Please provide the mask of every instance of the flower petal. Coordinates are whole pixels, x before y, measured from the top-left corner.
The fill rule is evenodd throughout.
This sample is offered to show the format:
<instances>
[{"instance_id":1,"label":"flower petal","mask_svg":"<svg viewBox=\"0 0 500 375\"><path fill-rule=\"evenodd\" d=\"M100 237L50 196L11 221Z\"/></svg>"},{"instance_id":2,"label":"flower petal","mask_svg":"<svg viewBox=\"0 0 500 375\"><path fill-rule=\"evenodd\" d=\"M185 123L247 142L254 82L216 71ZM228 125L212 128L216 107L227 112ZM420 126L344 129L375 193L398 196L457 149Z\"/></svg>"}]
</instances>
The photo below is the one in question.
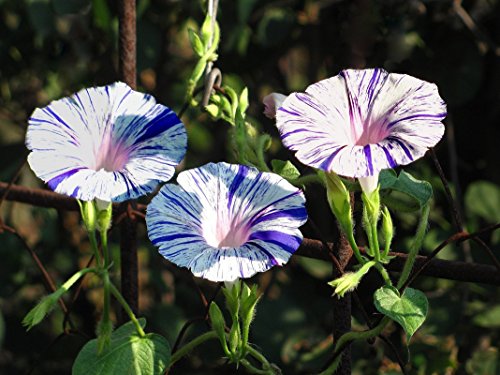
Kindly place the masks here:
<instances>
[{"instance_id":1,"label":"flower petal","mask_svg":"<svg viewBox=\"0 0 500 375\"><path fill-rule=\"evenodd\" d=\"M433 147L441 138L444 132L442 121L446 115L446 107L439 95L436 85L403 74L390 74L382 69L368 69L364 70L344 70L338 75L309 86L305 93L292 93L283 103L277 114L277 123L284 145L297 152L296 156L302 162L313 167L352 177L363 177L376 175L380 170L407 164L423 156L429 147Z\"/></svg>"},{"instance_id":2,"label":"flower petal","mask_svg":"<svg viewBox=\"0 0 500 375\"><path fill-rule=\"evenodd\" d=\"M186 151L187 138L184 126L174 112L167 107L156 103L152 96L134 91L124 83L119 82L108 86L85 89L71 96L52 102L47 107L36 109L29 120L26 142L27 147L32 151L28 159L30 165L36 175L49 184L51 188L57 192L85 200L97 198L108 201L121 201L137 197L152 191L159 181L167 181L172 177L175 167L182 159Z\"/></svg>"},{"instance_id":3,"label":"flower petal","mask_svg":"<svg viewBox=\"0 0 500 375\"><path fill-rule=\"evenodd\" d=\"M188 267L195 275L215 281L231 281L237 278L246 278L277 265L284 265L301 243L302 237L298 227L306 221L305 199L301 192L279 176L271 173L263 173L249 167L224 163L211 163L199 168L182 172L178 177L179 186L165 185L149 205L146 220L150 238L164 257L180 266Z\"/></svg>"}]
</instances>

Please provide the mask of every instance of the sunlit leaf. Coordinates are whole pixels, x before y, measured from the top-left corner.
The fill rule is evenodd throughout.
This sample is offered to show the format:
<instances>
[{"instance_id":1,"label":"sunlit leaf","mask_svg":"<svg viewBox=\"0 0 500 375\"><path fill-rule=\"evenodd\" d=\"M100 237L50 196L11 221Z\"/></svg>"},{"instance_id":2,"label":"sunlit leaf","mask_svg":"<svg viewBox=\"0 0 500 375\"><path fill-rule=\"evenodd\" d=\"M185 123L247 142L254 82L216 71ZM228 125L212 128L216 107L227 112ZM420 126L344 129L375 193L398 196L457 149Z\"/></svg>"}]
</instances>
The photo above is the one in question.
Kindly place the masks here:
<instances>
[{"instance_id":1,"label":"sunlit leaf","mask_svg":"<svg viewBox=\"0 0 500 375\"><path fill-rule=\"evenodd\" d=\"M135 327L132 322L128 322L116 330L112 335L109 347L100 354L97 354L97 339L89 341L82 349L78 355L73 365L72 375L98 375L119 374L152 375L162 374L169 364L170 358L170 348L167 340L163 337L157 334L149 333L144 337L140 337L137 333ZM145 326L145 320L141 318L141 326Z\"/></svg>"},{"instance_id":2,"label":"sunlit leaf","mask_svg":"<svg viewBox=\"0 0 500 375\"><path fill-rule=\"evenodd\" d=\"M428 304L427 299L423 292L408 287L401 296L396 288L389 286L383 286L376 291L374 295L374 304L378 311L389 317L397 322L402 326L406 333L408 341L422 324L426 317L428 309Z\"/></svg>"}]
</instances>

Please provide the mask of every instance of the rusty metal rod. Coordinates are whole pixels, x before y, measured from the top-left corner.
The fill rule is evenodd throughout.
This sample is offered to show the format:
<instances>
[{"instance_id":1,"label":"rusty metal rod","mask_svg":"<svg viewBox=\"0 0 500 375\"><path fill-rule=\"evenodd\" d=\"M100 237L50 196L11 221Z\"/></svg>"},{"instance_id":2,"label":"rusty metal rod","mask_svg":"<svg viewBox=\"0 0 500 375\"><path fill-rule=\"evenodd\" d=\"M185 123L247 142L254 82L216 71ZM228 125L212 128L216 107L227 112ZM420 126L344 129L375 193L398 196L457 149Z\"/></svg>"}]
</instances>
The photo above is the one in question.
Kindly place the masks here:
<instances>
[{"instance_id":1,"label":"rusty metal rod","mask_svg":"<svg viewBox=\"0 0 500 375\"><path fill-rule=\"evenodd\" d=\"M121 208L128 213L120 225L120 243L121 265L121 292L134 313L138 315L138 269L137 246L137 225L135 215L131 214L136 205L135 201L129 201L123 203ZM136 89L136 78L137 74L136 67L137 44L136 21L136 0L119 0L119 71L121 79L133 89ZM122 313L120 321L123 323L127 320L126 315Z\"/></svg>"},{"instance_id":2,"label":"rusty metal rod","mask_svg":"<svg viewBox=\"0 0 500 375\"><path fill-rule=\"evenodd\" d=\"M475 282L500 286L500 274L493 265L434 259L433 258L420 274L428 276L466 282ZM65 210L78 210L78 205L74 199L63 195L46 190L37 188L29 188L13 184L10 188L5 198L8 201L13 201L30 204L41 207L47 207ZM320 240L305 238L295 254L297 255L331 262L331 251L333 251L333 243L328 243L330 250L326 249ZM390 255L397 257L388 265L388 269L392 271L400 271L406 258L406 254L401 252L391 252ZM476 234L485 233L500 228L500 224L496 224L480 230ZM418 256L415 263L415 268L420 268L427 258L426 256ZM7 191L8 183L0 182L0 195L2 195ZM144 206L138 206L138 210L144 210Z\"/></svg>"}]
</instances>

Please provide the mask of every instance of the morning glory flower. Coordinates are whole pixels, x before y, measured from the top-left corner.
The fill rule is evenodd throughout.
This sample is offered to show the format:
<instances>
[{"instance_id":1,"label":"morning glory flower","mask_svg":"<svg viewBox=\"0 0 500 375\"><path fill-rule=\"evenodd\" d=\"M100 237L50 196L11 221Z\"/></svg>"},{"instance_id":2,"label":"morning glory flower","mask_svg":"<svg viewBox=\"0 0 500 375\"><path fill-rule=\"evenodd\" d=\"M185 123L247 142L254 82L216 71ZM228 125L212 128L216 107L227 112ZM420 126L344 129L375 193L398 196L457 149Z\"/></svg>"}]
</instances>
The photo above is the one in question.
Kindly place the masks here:
<instances>
[{"instance_id":1,"label":"morning glory flower","mask_svg":"<svg viewBox=\"0 0 500 375\"><path fill-rule=\"evenodd\" d=\"M157 104L152 96L135 91L125 84L118 82L107 86L84 89L69 97L54 101L44 108L37 108L30 117L26 138L26 145L31 152L28 159L30 166L37 176L47 183L52 190L84 201L99 200L106 202L117 202L138 197L152 191L160 181L168 181L174 173L174 168L184 157L187 145L187 135L183 124L172 110L161 104Z\"/></svg>"},{"instance_id":2,"label":"morning glory flower","mask_svg":"<svg viewBox=\"0 0 500 375\"><path fill-rule=\"evenodd\" d=\"M177 179L178 185L166 184L148 205L146 219L149 237L165 258L179 266L189 268L194 275L214 281L223 281L230 282L240 278L248 278L258 272L263 272L274 266L285 264L301 243L302 235L298 228L307 220L304 195L301 191L276 174L262 172L246 166L223 163L210 163L198 168L181 172Z\"/></svg>"},{"instance_id":3,"label":"morning glory flower","mask_svg":"<svg viewBox=\"0 0 500 375\"><path fill-rule=\"evenodd\" d=\"M361 185L365 192L372 192L376 187L380 170L407 164L423 156L429 147L433 147L443 137L444 127L442 121L446 115L446 105L439 95L436 85L404 74L390 74L382 69L367 69L365 70L344 70L337 76L320 81L308 87L305 93L292 93L281 104L276 113L276 123L285 146L296 152L296 157L304 164L327 171L332 171L343 176L359 178Z\"/></svg>"}]
</instances>

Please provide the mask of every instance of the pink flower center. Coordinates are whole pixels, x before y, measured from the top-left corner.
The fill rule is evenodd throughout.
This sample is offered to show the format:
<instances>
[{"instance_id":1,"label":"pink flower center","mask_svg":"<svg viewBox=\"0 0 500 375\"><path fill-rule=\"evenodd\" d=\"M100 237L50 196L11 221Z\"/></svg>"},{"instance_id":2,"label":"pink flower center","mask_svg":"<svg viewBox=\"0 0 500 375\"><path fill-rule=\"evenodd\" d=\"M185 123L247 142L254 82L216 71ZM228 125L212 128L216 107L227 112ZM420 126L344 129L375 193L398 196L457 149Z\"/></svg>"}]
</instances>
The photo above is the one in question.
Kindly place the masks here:
<instances>
[{"instance_id":1,"label":"pink flower center","mask_svg":"<svg viewBox=\"0 0 500 375\"><path fill-rule=\"evenodd\" d=\"M128 152L126 151L126 147L121 143L114 140L109 132L106 132L100 145L98 150L96 150L95 158L95 162L93 168L94 170L98 171L102 169L106 171L111 172L122 170L129 158Z\"/></svg>"},{"instance_id":2,"label":"pink flower center","mask_svg":"<svg viewBox=\"0 0 500 375\"><path fill-rule=\"evenodd\" d=\"M218 248L236 248L241 246L247 242L250 235L250 231L247 225L241 222L243 220L228 220L219 216L216 220L204 228L203 235L207 243L211 246Z\"/></svg>"},{"instance_id":3,"label":"pink flower center","mask_svg":"<svg viewBox=\"0 0 500 375\"><path fill-rule=\"evenodd\" d=\"M356 135L353 131L352 136L355 142L354 143L355 145L364 146L370 144L376 144L385 139L390 133L385 129L385 126L381 126L377 124L368 124L364 123L362 127L362 132Z\"/></svg>"}]
</instances>

